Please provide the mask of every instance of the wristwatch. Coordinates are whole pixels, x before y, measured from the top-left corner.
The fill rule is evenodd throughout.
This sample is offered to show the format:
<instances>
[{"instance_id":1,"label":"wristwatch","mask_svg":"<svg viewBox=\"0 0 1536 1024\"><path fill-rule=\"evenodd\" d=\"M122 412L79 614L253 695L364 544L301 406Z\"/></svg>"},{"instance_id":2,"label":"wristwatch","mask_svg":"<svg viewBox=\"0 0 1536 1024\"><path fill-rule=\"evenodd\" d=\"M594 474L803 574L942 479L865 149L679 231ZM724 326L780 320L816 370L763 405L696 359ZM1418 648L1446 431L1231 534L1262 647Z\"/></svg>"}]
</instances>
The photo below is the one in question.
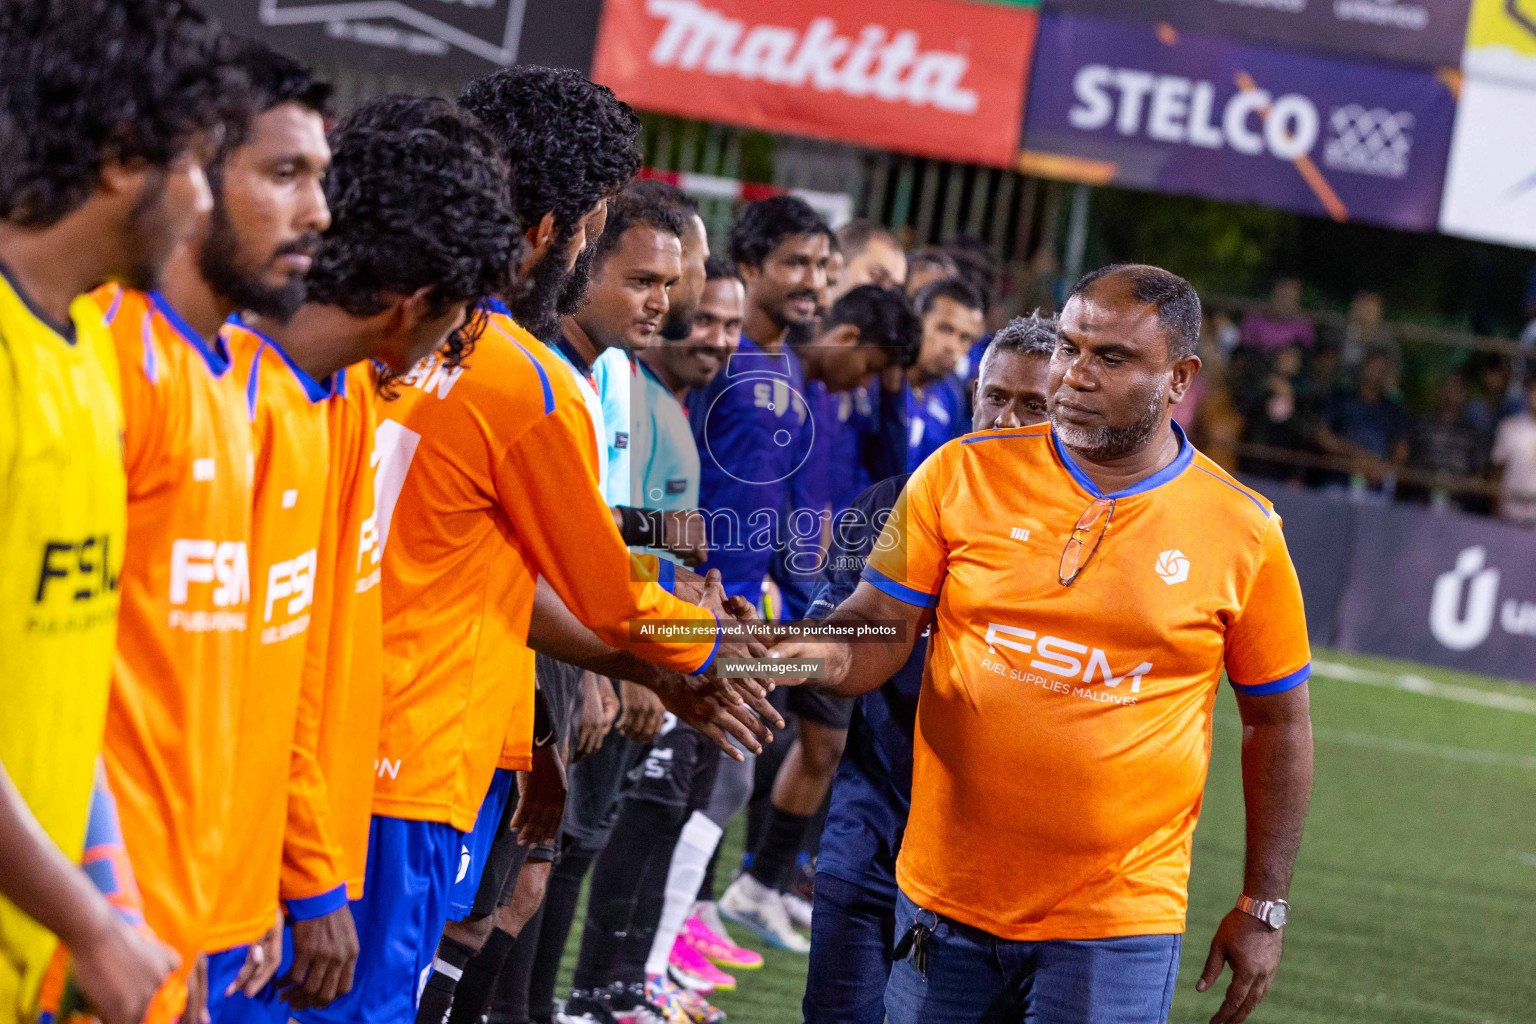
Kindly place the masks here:
<instances>
[{"instance_id":1,"label":"wristwatch","mask_svg":"<svg viewBox=\"0 0 1536 1024\"><path fill-rule=\"evenodd\" d=\"M1255 900L1240 894L1236 904L1237 909L1259 920L1271 930L1278 930L1284 927L1287 922L1290 905L1286 900Z\"/></svg>"}]
</instances>

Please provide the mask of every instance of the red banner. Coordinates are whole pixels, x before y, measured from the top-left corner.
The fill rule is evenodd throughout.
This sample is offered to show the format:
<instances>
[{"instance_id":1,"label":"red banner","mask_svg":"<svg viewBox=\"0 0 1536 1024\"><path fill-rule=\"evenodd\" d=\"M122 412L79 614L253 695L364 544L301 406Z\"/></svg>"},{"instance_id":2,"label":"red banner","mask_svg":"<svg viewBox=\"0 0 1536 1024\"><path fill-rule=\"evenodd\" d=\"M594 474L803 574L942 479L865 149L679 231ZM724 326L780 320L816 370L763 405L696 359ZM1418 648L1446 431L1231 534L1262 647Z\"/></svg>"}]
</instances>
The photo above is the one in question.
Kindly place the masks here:
<instances>
[{"instance_id":1,"label":"red banner","mask_svg":"<svg viewBox=\"0 0 1536 1024\"><path fill-rule=\"evenodd\" d=\"M1011 166L1017 153L1029 64L1038 22L1036 11L947 0L786 0L768 4L744 0L605 0L592 76L636 107L682 116L738 124L772 131L834 138L877 148L966 162Z\"/></svg>"}]
</instances>

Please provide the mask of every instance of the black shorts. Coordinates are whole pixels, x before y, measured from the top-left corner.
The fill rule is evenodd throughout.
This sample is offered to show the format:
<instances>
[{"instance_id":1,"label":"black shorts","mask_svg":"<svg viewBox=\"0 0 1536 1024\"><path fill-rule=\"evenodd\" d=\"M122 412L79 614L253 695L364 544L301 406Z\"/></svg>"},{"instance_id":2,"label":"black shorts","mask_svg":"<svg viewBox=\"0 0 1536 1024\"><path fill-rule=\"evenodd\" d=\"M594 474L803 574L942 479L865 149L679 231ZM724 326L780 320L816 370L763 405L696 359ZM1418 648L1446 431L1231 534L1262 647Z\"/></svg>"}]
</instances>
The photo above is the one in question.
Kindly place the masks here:
<instances>
[{"instance_id":1,"label":"black shorts","mask_svg":"<svg viewBox=\"0 0 1536 1024\"><path fill-rule=\"evenodd\" d=\"M788 692L786 709L802 719L811 721L835 730L847 730L850 724L856 699L842 697L818 691L808 686L782 687Z\"/></svg>"},{"instance_id":2,"label":"black shorts","mask_svg":"<svg viewBox=\"0 0 1536 1024\"><path fill-rule=\"evenodd\" d=\"M525 864L533 862L553 862L556 854L556 843L543 843L530 847L521 844L507 826L518 805L518 790L514 785L491 846L470 913L471 918L487 917L511 902L519 876Z\"/></svg>"},{"instance_id":3,"label":"black shorts","mask_svg":"<svg viewBox=\"0 0 1536 1024\"><path fill-rule=\"evenodd\" d=\"M584 693L582 684L584 669L536 653L535 669L538 685L551 714L558 741L563 745L569 740L575 723L579 720ZM569 765L569 756L565 760Z\"/></svg>"},{"instance_id":4,"label":"black shorts","mask_svg":"<svg viewBox=\"0 0 1536 1024\"><path fill-rule=\"evenodd\" d=\"M596 852L604 849L617 816L618 801L630 771L644 755L648 748L629 740L613 728L595 753L571 767L568 773L569 788L562 828L565 834L581 849Z\"/></svg>"},{"instance_id":5,"label":"black shorts","mask_svg":"<svg viewBox=\"0 0 1536 1024\"><path fill-rule=\"evenodd\" d=\"M720 761L719 751L715 744L701 733L668 714L668 724L655 740L643 758L629 773L624 796L629 799L643 800L690 811L708 807Z\"/></svg>"}]
</instances>

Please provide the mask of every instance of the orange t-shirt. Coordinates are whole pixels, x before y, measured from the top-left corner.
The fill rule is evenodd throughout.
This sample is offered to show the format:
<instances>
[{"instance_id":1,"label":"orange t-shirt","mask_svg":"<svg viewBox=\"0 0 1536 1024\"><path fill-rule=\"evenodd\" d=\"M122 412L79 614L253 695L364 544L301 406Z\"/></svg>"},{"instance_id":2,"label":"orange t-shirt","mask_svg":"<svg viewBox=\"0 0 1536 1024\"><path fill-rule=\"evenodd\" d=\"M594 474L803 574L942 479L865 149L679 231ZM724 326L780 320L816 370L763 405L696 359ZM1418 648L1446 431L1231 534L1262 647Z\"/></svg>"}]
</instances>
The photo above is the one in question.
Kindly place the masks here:
<instances>
[{"instance_id":1,"label":"orange t-shirt","mask_svg":"<svg viewBox=\"0 0 1536 1024\"><path fill-rule=\"evenodd\" d=\"M588 413L574 382L544 347L502 311L489 312L469 361L455 370L429 358L403 379L398 400L384 404L377 438L379 535L384 546L383 574L385 699L373 813L403 818L446 822L463 831L471 830L508 736L532 732L533 678L525 669L528 630L536 578L542 574L576 616L611 646L628 649L678 671L699 671L713 659L714 643L667 642L630 636L630 620L711 620L710 613L672 597L653 582L631 584L631 559L594 482L596 445Z\"/></svg>"},{"instance_id":2,"label":"orange t-shirt","mask_svg":"<svg viewBox=\"0 0 1536 1024\"><path fill-rule=\"evenodd\" d=\"M349 899L361 897L365 870L382 698L380 659L382 647L381 556L376 527L373 459L378 400L371 373L364 363L348 368L335 396L327 404L331 467L319 547L319 567L298 714L291 785L310 788L318 778L325 790L306 799L291 799L281 892L291 914L305 912L298 902L327 892L334 881L325 871L325 856L308 845L315 837L333 833L339 845ZM328 811L329 824L316 824L302 819L320 810Z\"/></svg>"},{"instance_id":3,"label":"orange t-shirt","mask_svg":"<svg viewBox=\"0 0 1536 1024\"><path fill-rule=\"evenodd\" d=\"M185 963L204 949L215 907L236 779L234 751L244 693L249 592L252 444L243 396L222 347L208 345L158 296L112 287L94 295L107 312L120 366L125 422L124 449L128 483L128 543L121 581L122 606L104 755L111 790L116 796L126 849L142 892L146 920L157 934L176 948Z\"/></svg>"},{"instance_id":4,"label":"orange t-shirt","mask_svg":"<svg viewBox=\"0 0 1536 1024\"><path fill-rule=\"evenodd\" d=\"M864 580L907 603L936 605L936 620L918 708L911 813L898 863L898 885L919 905L1006 939L1029 941L1183 932L1191 845L1209 762L1213 710L1223 665L1238 690L1262 695L1303 684L1311 670L1300 587L1272 505L1234 480L1180 436L1181 453L1169 467L1113 497L1117 503L1101 545L1071 587L1057 581L1062 551L1079 516L1099 493L1044 425L971 435L948 443L913 474L866 567Z\"/></svg>"},{"instance_id":5,"label":"orange t-shirt","mask_svg":"<svg viewBox=\"0 0 1536 1024\"><path fill-rule=\"evenodd\" d=\"M289 786L301 684L319 564L318 555L329 473L328 406L340 375L320 383L311 378L271 339L233 320L223 331L244 397L255 446L248 671L253 682L240 709L240 728L235 750L240 788L239 813L233 818L216 919L208 950L222 950L255 940L271 927L277 913L286 832L290 821L321 828L330 822L324 806L302 815L289 814L289 802L325 795L323 779ZM335 836L310 836L305 846L321 863L315 874L329 879L328 890L338 890L343 881Z\"/></svg>"}]
</instances>

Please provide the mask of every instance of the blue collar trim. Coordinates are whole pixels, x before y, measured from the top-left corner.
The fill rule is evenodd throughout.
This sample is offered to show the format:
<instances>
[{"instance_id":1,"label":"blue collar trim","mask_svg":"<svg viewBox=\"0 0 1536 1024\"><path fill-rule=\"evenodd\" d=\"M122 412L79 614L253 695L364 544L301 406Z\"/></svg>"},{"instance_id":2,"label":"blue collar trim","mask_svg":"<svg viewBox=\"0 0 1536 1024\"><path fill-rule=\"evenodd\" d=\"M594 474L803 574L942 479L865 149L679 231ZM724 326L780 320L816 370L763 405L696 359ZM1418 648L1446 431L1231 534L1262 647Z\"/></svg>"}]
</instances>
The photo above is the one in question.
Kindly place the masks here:
<instances>
[{"instance_id":1,"label":"blue collar trim","mask_svg":"<svg viewBox=\"0 0 1536 1024\"><path fill-rule=\"evenodd\" d=\"M148 293L155 310L201 355L213 376L220 377L230 369L230 360L220 341L217 348L210 346L170 304L158 290Z\"/></svg>"},{"instance_id":2,"label":"blue collar trim","mask_svg":"<svg viewBox=\"0 0 1536 1024\"><path fill-rule=\"evenodd\" d=\"M1131 486L1110 494L1104 494L1073 459L1052 428L1051 436L1052 446L1063 466L1074 481L1092 496L1117 499L1147 492L1175 479L1191 464L1194 454L1194 448L1177 422L1170 420L1170 424L1181 446L1175 459L1162 469Z\"/></svg>"},{"instance_id":3,"label":"blue collar trim","mask_svg":"<svg viewBox=\"0 0 1536 1024\"><path fill-rule=\"evenodd\" d=\"M487 298L481 302L481 307L487 311L500 314L506 316L515 320L515 318L507 305L499 299L493 298Z\"/></svg>"},{"instance_id":4,"label":"blue collar trim","mask_svg":"<svg viewBox=\"0 0 1536 1024\"><path fill-rule=\"evenodd\" d=\"M257 335L280 356L301 386L312 403L322 401L337 393L336 382L341 372L329 376L324 383L316 381L296 364L282 346L269 336L245 323L237 313L230 318L233 322Z\"/></svg>"}]
</instances>

